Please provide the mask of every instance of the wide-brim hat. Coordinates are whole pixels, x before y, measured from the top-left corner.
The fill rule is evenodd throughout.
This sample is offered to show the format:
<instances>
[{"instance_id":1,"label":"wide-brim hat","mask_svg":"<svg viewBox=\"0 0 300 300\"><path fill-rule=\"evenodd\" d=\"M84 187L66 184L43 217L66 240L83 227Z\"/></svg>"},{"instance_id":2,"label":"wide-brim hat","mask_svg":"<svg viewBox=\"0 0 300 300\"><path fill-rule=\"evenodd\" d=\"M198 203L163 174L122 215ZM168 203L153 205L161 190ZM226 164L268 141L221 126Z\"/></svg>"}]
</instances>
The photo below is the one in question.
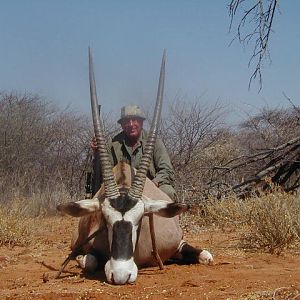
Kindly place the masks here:
<instances>
[{"instance_id":1,"label":"wide-brim hat","mask_svg":"<svg viewBox=\"0 0 300 300\"><path fill-rule=\"evenodd\" d=\"M118 123L121 123L122 120L130 118L138 118L142 120L144 120L146 119L144 114L142 110L141 110L139 106L135 105L129 105L121 108L121 115L119 121L118 119Z\"/></svg>"}]
</instances>

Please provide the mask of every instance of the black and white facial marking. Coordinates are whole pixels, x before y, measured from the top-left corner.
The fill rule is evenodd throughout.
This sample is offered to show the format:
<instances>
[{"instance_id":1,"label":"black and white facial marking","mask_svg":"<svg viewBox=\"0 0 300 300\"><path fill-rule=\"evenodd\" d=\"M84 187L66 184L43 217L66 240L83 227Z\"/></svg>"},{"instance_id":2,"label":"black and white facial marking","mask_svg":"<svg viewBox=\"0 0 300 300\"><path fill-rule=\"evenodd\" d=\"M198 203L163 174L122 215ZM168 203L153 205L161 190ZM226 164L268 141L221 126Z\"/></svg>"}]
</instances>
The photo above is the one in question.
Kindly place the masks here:
<instances>
[{"instance_id":1,"label":"black and white facial marking","mask_svg":"<svg viewBox=\"0 0 300 300\"><path fill-rule=\"evenodd\" d=\"M111 257L115 259L126 260L130 259L133 255L132 233L133 228L132 223L124 220L120 220L122 221L117 221L113 224L113 228L111 248Z\"/></svg>"},{"instance_id":2,"label":"black and white facial marking","mask_svg":"<svg viewBox=\"0 0 300 300\"><path fill-rule=\"evenodd\" d=\"M105 271L107 279L110 283L119 284L124 284L134 282L137 277L137 267L133 258L137 237L138 227L144 213L145 207L142 200L135 200L128 197L127 193L122 193L117 199L105 199L102 205L102 211L107 223L108 233L111 255L110 259L105 266Z\"/></svg>"}]
</instances>

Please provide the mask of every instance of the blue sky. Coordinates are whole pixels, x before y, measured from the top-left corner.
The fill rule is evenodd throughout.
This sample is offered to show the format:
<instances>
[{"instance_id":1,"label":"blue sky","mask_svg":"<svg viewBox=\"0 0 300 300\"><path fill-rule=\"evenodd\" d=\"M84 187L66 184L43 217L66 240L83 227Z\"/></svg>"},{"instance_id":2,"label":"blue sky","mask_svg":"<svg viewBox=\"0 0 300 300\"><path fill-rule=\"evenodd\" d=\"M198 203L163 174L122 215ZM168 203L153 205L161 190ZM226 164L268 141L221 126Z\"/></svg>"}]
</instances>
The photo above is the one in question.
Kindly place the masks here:
<instances>
[{"instance_id":1,"label":"blue sky","mask_svg":"<svg viewBox=\"0 0 300 300\"><path fill-rule=\"evenodd\" d=\"M264 79L262 92L258 93L258 87L255 83L249 92L248 84L252 71L248 64L252 49L243 47L236 42L229 46L234 34L228 32L230 20L227 8L229 1L177 0L144 1L140 0L113 0L109 1L83 0L34 0L0 0L0 90L36 93L63 107L70 105L73 110L85 113L90 112L89 97L87 48L90 44L93 53L99 101L106 112L114 111L119 114L120 106L135 102L146 108L155 99L161 56L164 48L167 48L167 66L165 96L166 101L171 101L178 95L190 101L197 98L204 103L219 101L233 110L232 119L242 115L243 111L253 110L264 106L275 107L288 104L281 92L285 92L295 104L300 105L300 65L298 56L300 52L300 1L280 1L281 15L277 13L270 45L272 64L266 63L263 72Z\"/></svg>"}]
</instances>

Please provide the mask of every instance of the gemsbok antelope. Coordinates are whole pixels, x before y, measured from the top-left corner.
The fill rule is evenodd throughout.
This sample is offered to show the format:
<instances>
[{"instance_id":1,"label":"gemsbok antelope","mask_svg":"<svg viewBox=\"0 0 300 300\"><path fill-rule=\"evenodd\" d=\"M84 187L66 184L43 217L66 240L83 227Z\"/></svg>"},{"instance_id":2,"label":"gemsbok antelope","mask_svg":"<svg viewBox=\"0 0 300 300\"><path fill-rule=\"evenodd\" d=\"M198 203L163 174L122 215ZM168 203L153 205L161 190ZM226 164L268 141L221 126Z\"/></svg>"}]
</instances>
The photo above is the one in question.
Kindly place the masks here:
<instances>
[{"instance_id":1,"label":"gemsbok antelope","mask_svg":"<svg viewBox=\"0 0 300 300\"><path fill-rule=\"evenodd\" d=\"M103 176L103 183L100 189L93 198L65 204L58 205L58 211L77 217L81 217L78 228L75 232L71 244L72 251L81 245L81 255L77 255L77 260L82 268L89 273L95 271L100 261L105 263L105 272L108 283L119 284L133 283L137 279L138 267L155 265L156 261L152 253L152 244L149 225L149 218L144 216L151 215L155 227L156 247L161 260L165 261L171 258L181 259L183 263L198 263L209 264L213 262L213 257L208 251L197 249L187 244L182 238L183 234L179 224L179 214L187 210L187 206L180 203L175 203L150 180L146 176L156 139L161 112L163 98L166 56L164 51L161 66L156 105L147 143L138 170L134 169L124 162L120 162L113 168L110 161L102 123L99 114L92 58L89 48L89 70L91 102L94 127ZM97 233L87 243L83 242L94 233Z\"/></svg>"}]
</instances>

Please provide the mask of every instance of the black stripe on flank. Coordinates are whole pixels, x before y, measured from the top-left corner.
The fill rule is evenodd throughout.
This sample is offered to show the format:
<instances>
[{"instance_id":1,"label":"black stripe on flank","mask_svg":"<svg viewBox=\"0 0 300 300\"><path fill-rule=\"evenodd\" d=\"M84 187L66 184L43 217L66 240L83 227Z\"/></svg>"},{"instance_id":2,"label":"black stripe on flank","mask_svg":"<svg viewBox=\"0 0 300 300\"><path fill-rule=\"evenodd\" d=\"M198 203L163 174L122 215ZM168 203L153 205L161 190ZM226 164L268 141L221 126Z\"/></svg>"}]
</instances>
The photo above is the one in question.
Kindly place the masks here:
<instances>
[{"instance_id":1,"label":"black stripe on flank","mask_svg":"<svg viewBox=\"0 0 300 300\"><path fill-rule=\"evenodd\" d=\"M111 256L115 259L122 259L127 260L133 257L132 231L133 230L132 223L127 221L122 220L120 221L116 221L113 226L112 246L111 247Z\"/></svg>"},{"instance_id":2,"label":"black stripe on flank","mask_svg":"<svg viewBox=\"0 0 300 300\"><path fill-rule=\"evenodd\" d=\"M113 199L109 199L110 205L115 209L121 213L123 215L134 207L138 201L128 197L127 193L122 193L122 191L121 190L121 195L117 198Z\"/></svg>"},{"instance_id":3,"label":"black stripe on flank","mask_svg":"<svg viewBox=\"0 0 300 300\"><path fill-rule=\"evenodd\" d=\"M185 264L194 264L199 263L199 256L202 251L202 250L195 248L192 246L188 244L184 244L180 252L182 256L182 263Z\"/></svg>"}]
</instances>

